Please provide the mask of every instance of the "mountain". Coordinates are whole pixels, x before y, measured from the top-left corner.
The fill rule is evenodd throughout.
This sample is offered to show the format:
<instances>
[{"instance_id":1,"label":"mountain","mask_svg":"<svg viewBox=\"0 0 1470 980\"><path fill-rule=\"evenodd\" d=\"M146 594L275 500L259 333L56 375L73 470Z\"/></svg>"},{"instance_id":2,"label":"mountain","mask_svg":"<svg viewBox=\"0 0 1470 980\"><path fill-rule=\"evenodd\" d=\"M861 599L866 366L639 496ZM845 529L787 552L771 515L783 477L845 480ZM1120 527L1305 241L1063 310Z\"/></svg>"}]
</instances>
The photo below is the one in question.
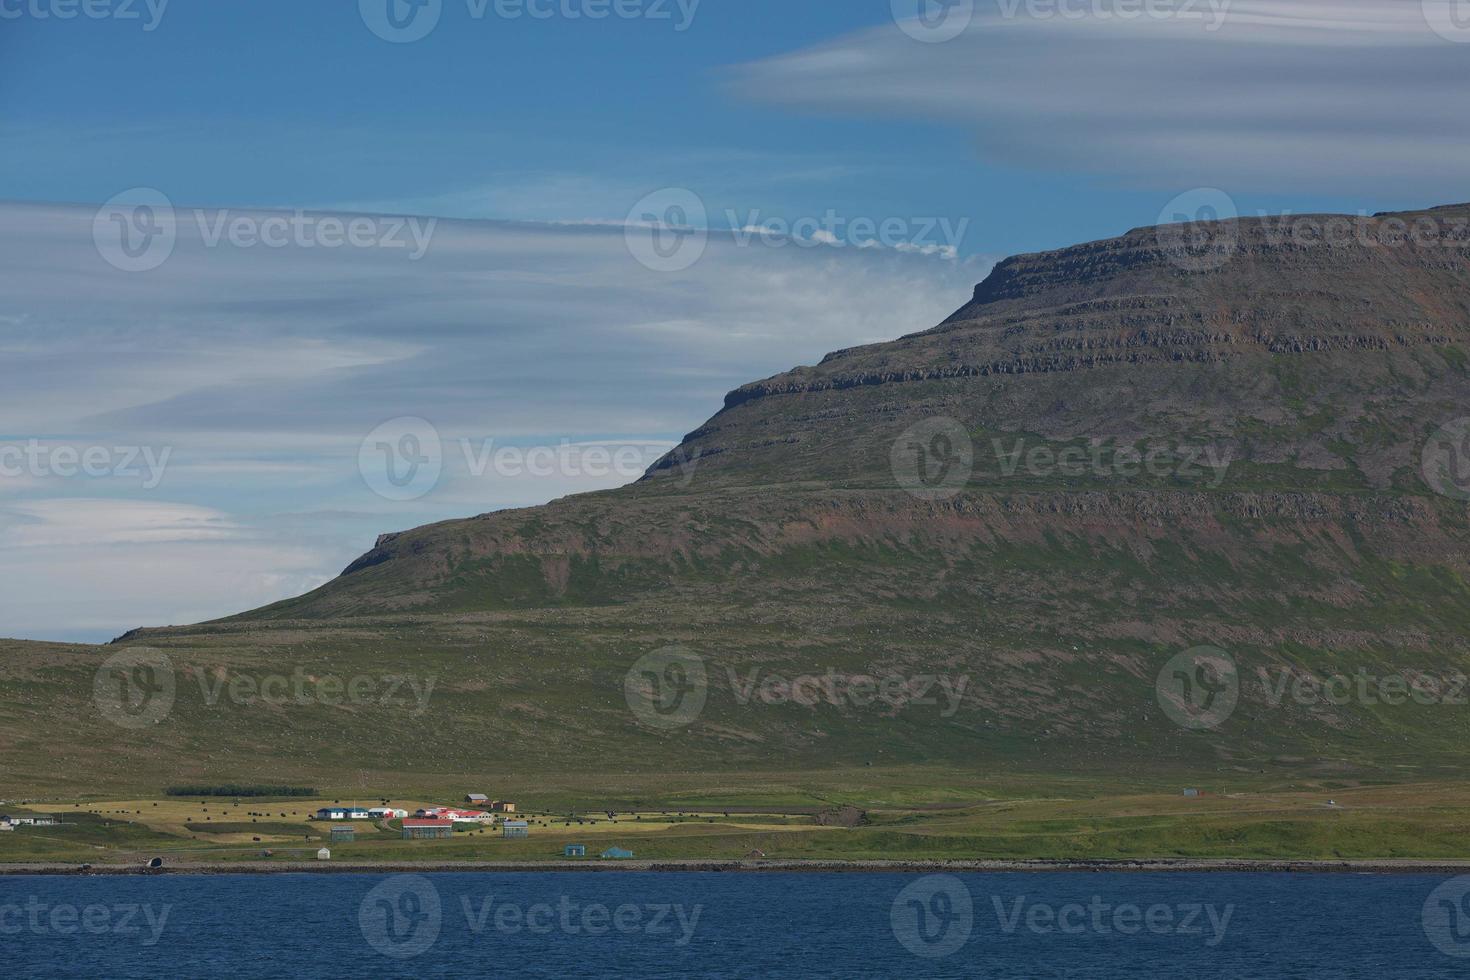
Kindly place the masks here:
<instances>
[{"instance_id":1,"label":"mountain","mask_svg":"<svg viewBox=\"0 0 1470 980\"><path fill-rule=\"evenodd\" d=\"M1470 204L1373 218L1314 215L1138 229L1114 239L1004 260L944 324L891 342L853 348L729 393L722 408L633 486L389 534L333 581L304 596L200 627L135 631L121 645L155 647L204 671L242 664L436 673L440 707L421 717L357 712L376 731L318 752L306 736L331 738L333 720L294 711L225 728L209 761L189 755L191 729L172 742L180 776L337 771L440 773L488 765L484 738L515 749L492 757L504 771L832 772L847 767L934 767L945 772L1105 772L1139 780L1181 772L1369 777L1460 773L1467 712L1438 703L1388 711L1381 704L1282 694L1281 678L1418 675L1447 690L1470 664L1470 480L1457 469L1470 397ZM675 644L706 672L707 704L675 732L641 723L625 699L625 677L641 657ZM1166 663L1205 645L1233 662L1239 707L1205 731L1179 724L1159 687ZM865 675L967 683L955 710L900 698L862 706L847 695L800 704L782 695L781 679ZM210 716L180 707L174 722L204 725Z\"/></svg>"}]
</instances>

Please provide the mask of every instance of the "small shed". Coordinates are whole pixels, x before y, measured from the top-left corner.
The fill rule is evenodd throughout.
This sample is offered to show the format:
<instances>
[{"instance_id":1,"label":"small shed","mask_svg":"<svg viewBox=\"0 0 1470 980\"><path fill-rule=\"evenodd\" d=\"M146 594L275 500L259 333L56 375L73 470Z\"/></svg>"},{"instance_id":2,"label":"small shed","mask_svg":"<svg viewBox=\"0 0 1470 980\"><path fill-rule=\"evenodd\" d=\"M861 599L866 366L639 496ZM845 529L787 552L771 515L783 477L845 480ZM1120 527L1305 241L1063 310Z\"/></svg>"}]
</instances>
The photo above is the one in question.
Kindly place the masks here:
<instances>
[{"instance_id":1,"label":"small shed","mask_svg":"<svg viewBox=\"0 0 1470 980\"><path fill-rule=\"evenodd\" d=\"M619 860L634 858L634 853L621 848L614 847L606 850L601 854L601 858Z\"/></svg>"},{"instance_id":2,"label":"small shed","mask_svg":"<svg viewBox=\"0 0 1470 980\"><path fill-rule=\"evenodd\" d=\"M322 861L330 860L331 856L331 853L329 849L324 847L318 850L317 855L317 860Z\"/></svg>"},{"instance_id":3,"label":"small shed","mask_svg":"<svg viewBox=\"0 0 1470 980\"><path fill-rule=\"evenodd\" d=\"M330 831L332 843L350 843L355 841L356 832L356 828L352 826L333 826Z\"/></svg>"},{"instance_id":4,"label":"small shed","mask_svg":"<svg viewBox=\"0 0 1470 980\"><path fill-rule=\"evenodd\" d=\"M586 846L582 844L567 844L564 850L564 856L570 858L575 857L580 858L586 856Z\"/></svg>"},{"instance_id":5,"label":"small shed","mask_svg":"<svg viewBox=\"0 0 1470 980\"><path fill-rule=\"evenodd\" d=\"M1187 788L1183 791L1183 795L1187 798L1198 798L1201 794L1199 790L1194 788Z\"/></svg>"},{"instance_id":6,"label":"small shed","mask_svg":"<svg viewBox=\"0 0 1470 980\"><path fill-rule=\"evenodd\" d=\"M503 824L503 836L506 838L526 838L529 834L529 825L527 821L505 821Z\"/></svg>"},{"instance_id":7,"label":"small shed","mask_svg":"<svg viewBox=\"0 0 1470 980\"><path fill-rule=\"evenodd\" d=\"M443 839L452 837L454 824L452 820L428 819L417 819L409 818L402 821L402 838L406 840L431 839Z\"/></svg>"}]
</instances>

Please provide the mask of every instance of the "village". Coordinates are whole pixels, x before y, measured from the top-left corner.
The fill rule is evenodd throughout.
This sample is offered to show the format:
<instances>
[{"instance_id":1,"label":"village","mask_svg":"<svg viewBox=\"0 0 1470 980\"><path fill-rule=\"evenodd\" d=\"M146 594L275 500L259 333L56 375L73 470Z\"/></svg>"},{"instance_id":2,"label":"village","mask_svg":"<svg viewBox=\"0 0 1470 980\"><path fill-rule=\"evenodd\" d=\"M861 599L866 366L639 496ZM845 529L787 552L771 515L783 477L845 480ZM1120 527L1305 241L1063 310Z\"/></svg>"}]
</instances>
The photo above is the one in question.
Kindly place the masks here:
<instances>
[{"instance_id":1,"label":"village","mask_svg":"<svg viewBox=\"0 0 1470 980\"><path fill-rule=\"evenodd\" d=\"M213 854L230 859L271 858L333 860L334 849L344 845L369 845L374 853L394 840L412 846L470 836L524 844L537 826L553 835L544 858L586 859L591 854L604 860L630 860L636 853L623 846L597 847L566 839L579 828L602 833L617 825L619 814L609 811L587 814L523 813L518 803L469 792L454 805L432 803L395 805L386 799L377 805L335 802L328 804L274 797L214 796L200 793L163 799L71 804L71 809L47 813L31 811L31 803L21 803L25 809L0 814L0 833L55 831L49 840L88 839L101 828L140 827L171 834L181 846L168 849ZM657 829L660 824L629 813L641 833ZM313 841L312 848L300 850L302 841Z\"/></svg>"},{"instance_id":2,"label":"village","mask_svg":"<svg viewBox=\"0 0 1470 980\"><path fill-rule=\"evenodd\" d=\"M353 821L378 821L382 825L399 827L402 839L408 841L449 839L455 835L457 826L473 831L493 830L498 822L502 838L514 840L530 837L530 821L512 818L518 811L517 804L511 801L491 800L485 794L471 793L464 796L464 806L428 806L417 808L411 815L408 810L389 806L364 807L336 805L318 808L312 820L333 822L329 836L333 843L354 843L358 839ZM614 846L600 853L600 858L608 860L624 860L634 858L634 852ZM585 858L588 852L585 844L565 844L562 856L569 858ZM330 848L323 848L317 853L318 860L331 860Z\"/></svg>"}]
</instances>

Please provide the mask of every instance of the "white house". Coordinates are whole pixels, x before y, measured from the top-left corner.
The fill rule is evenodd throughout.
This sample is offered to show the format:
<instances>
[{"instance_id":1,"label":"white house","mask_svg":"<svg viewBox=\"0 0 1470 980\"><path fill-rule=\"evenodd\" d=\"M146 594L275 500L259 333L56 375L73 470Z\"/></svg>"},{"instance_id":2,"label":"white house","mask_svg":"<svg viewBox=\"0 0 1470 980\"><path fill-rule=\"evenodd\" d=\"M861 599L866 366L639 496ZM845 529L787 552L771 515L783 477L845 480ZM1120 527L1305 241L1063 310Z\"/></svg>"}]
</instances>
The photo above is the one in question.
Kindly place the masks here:
<instances>
[{"instance_id":1,"label":"white house","mask_svg":"<svg viewBox=\"0 0 1470 980\"><path fill-rule=\"evenodd\" d=\"M373 807L368 810L369 816L373 819L404 819L409 815L407 810L389 807Z\"/></svg>"},{"instance_id":2,"label":"white house","mask_svg":"<svg viewBox=\"0 0 1470 980\"><path fill-rule=\"evenodd\" d=\"M344 807L335 805L318 809L314 817L319 820L365 820L370 819L370 813L367 809L359 807Z\"/></svg>"}]
</instances>

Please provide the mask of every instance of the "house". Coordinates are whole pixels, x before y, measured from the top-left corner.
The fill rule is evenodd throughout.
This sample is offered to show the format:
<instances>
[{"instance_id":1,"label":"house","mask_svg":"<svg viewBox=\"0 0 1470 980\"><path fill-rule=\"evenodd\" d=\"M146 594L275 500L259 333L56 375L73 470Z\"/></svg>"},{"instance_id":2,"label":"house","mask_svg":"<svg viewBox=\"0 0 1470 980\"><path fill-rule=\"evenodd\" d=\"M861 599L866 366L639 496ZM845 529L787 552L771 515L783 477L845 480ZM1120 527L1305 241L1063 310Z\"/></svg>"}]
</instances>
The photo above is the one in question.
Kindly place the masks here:
<instances>
[{"instance_id":1,"label":"house","mask_svg":"<svg viewBox=\"0 0 1470 980\"><path fill-rule=\"evenodd\" d=\"M0 816L0 822L8 823L14 826L57 826L59 822L56 817L50 816L29 815L27 816Z\"/></svg>"},{"instance_id":2,"label":"house","mask_svg":"<svg viewBox=\"0 0 1470 980\"><path fill-rule=\"evenodd\" d=\"M403 820L402 829L402 837L406 840L435 839L444 839L452 837L454 832L453 820L407 818Z\"/></svg>"},{"instance_id":3,"label":"house","mask_svg":"<svg viewBox=\"0 0 1470 980\"><path fill-rule=\"evenodd\" d=\"M405 818L409 815L407 810L390 807L375 807L368 810L369 816L373 819L384 819L388 820Z\"/></svg>"},{"instance_id":4,"label":"house","mask_svg":"<svg viewBox=\"0 0 1470 980\"><path fill-rule=\"evenodd\" d=\"M367 809L359 807L347 807L335 805L318 809L315 814L315 819L328 821L351 820L365 820L370 819L370 813Z\"/></svg>"},{"instance_id":5,"label":"house","mask_svg":"<svg viewBox=\"0 0 1470 980\"><path fill-rule=\"evenodd\" d=\"M529 824L525 821L505 821L503 824L503 836L506 838L526 838L529 834Z\"/></svg>"},{"instance_id":6,"label":"house","mask_svg":"<svg viewBox=\"0 0 1470 980\"><path fill-rule=\"evenodd\" d=\"M356 828L350 825L332 826L330 833L332 843L350 843L355 841Z\"/></svg>"},{"instance_id":7,"label":"house","mask_svg":"<svg viewBox=\"0 0 1470 980\"><path fill-rule=\"evenodd\" d=\"M419 809L416 813L417 818L430 819L445 819L457 822L466 822L488 824L493 824L495 820L494 814L485 811L460 809L445 807L429 807Z\"/></svg>"},{"instance_id":8,"label":"house","mask_svg":"<svg viewBox=\"0 0 1470 980\"><path fill-rule=\"evenodd\" d=\"M471 793L465 797L464 802L469 805L484 806L490 803L489 799L485 794Z\"/></svg>"},{"instance_id":9,"label":"house","mask_svg":"<svg viewBox=\"0 0 1470 980\"><path fill-rule=\"evenodd\" d=\"M570 858L581 858L586 856L586 846L581 844L567 844L564 849L564 856Z\"/></svg>"},{"instance_id":10,"label":"house","mask_svg":"<svg viewBox=\"0 0 1470 980\"><path fill-rule=\"evenodd\" d=\"M634 857L634 853L621 848L613 847L602 852L601 857L603 859L621 860L626 859L630 859Z\"/></svg>"}]
</instances>

